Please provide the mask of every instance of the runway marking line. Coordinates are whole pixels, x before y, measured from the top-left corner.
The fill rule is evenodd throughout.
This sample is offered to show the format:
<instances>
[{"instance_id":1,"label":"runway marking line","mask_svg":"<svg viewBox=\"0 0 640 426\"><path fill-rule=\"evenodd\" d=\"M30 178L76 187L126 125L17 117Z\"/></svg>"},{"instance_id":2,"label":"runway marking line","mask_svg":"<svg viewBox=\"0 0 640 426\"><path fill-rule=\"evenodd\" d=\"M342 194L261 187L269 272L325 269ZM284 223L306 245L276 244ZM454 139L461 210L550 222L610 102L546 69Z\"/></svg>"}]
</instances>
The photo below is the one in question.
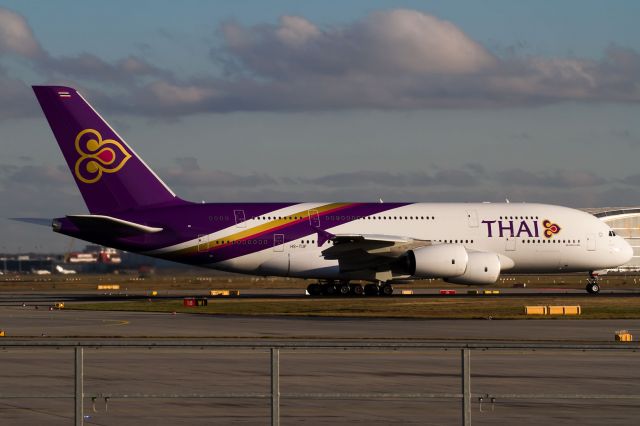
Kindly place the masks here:
<instances>
[{"instance_id":1,"label":"runway marking line","mask_svg":"<svg viewBox=\"0 0 640 426\"><path fill-rule=\"evenodd\" d=\"M130 324L130 321L126 320L116 320L102 319L101 321L104 323L112 323L110 324L104 324L104 326L122 326Z\"/></svg>"}]
</instances>

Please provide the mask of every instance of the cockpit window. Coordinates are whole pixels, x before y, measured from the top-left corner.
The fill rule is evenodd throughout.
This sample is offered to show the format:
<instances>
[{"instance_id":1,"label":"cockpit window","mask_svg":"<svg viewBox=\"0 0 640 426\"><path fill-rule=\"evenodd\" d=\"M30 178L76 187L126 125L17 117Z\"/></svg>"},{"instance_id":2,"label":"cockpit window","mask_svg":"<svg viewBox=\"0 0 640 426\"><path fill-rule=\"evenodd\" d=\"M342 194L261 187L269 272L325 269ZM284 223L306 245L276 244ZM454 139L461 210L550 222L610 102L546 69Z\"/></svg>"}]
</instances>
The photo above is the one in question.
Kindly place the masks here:
<instances>
[{"instance_id":1,"label":"cockpit window","mask_svg":"<svg viewBox=\"0 0 640 426\"><path fill-rule=\"evenodd\" d=\"M609 230L609 236L612 237L616 236L615 232L611 230L610 232Z\"/></svg>"}]
</instances>

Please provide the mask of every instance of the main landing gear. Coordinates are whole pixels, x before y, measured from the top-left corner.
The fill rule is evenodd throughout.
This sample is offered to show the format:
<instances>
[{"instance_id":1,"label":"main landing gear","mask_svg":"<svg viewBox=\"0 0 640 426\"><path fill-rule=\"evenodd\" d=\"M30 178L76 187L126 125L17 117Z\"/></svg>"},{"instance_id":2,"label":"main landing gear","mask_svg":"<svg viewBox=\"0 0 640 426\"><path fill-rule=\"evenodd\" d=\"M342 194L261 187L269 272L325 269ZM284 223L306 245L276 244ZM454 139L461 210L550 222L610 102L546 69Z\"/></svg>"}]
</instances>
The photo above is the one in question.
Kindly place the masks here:
<instances>
[{"instance_id":1,"label":"main landing gear","mask_svg":"<svg viewBox=\"0 0 640 426\"><path fill-rule=\"evenodd\" d=\"M363 286L360 284L352 284L347 281L325 281L327 282L312 283L307 288L307 292L312 296L338 296L342 297L359 296L391 296L393 293L393 286L388 283L381 282L377 284L370 283Z\"/></svg>"},{"instance_id":2,"label":"main landing gear","mask_svg":"<svg viewBox=\"0 0 640 426\"><path fill-rule=\"evenodd\" d=\"M596 275L591 271L589 274L589 277L587 281L586 290L589 294L598 294L600 291L600 286L598 283L598 276Z\"/></svg>"}]
</instances>

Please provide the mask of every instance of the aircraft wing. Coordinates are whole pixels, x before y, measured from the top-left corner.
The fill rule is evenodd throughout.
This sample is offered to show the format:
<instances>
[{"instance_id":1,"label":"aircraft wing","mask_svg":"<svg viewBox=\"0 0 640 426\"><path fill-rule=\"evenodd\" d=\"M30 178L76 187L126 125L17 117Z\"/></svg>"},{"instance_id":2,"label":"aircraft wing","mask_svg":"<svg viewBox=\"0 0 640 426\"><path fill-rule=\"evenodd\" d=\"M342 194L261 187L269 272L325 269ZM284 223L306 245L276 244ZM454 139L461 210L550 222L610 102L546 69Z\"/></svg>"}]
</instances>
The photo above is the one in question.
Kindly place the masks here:
<instances>
[{"instance_id":1,"label":"aircraft wing","mask_svg":"<svg viewBox=\"0 0 640 426\"><path fill-rule=\"evenodd\" d=\"M388 270L391 263L411 249L431 245L430 241L413 239L408 237L385 235L363 234L339 234L328 238L333 242L332 246L322 251L323 257L328 260L338 260L341 272L347 272L368 269L379 271Z\"/></svg>"}]
</instances>

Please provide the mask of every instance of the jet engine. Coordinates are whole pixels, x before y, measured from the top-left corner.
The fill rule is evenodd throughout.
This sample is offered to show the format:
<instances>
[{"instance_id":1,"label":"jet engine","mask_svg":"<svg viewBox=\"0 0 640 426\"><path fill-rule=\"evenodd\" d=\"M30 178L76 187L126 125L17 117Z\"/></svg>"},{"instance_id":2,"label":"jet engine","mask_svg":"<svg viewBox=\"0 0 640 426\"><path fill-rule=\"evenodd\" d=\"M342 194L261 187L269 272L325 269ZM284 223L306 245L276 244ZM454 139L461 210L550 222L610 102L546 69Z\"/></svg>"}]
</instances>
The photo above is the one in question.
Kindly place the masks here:
<instances>
[{"instance_id":1,"label":"jet engine","mask_svg":"<svg viewBox=\"0 0 640 426\"><path fill-rule=\"evenodd\" d=\"M469 255L463 245L443 244L418 248L407 252L409 275L419 278L442 278L462 276L467 268Z\"/></svg>"},{"instance_id":2,"label":"jet engine","mask_svg":"<svg viewBox=\"0 0 640 426\"><path fill-rule=\"evenodd\" d=\"M450 277L444 277L447 282L451 283L473 285L486 285L495 283L500 275L501 269L501 263L498 255L494 253L476 252L472 252L468 254L468 261L464 273L458 276Z\"/></svg>"}]
</instances>

